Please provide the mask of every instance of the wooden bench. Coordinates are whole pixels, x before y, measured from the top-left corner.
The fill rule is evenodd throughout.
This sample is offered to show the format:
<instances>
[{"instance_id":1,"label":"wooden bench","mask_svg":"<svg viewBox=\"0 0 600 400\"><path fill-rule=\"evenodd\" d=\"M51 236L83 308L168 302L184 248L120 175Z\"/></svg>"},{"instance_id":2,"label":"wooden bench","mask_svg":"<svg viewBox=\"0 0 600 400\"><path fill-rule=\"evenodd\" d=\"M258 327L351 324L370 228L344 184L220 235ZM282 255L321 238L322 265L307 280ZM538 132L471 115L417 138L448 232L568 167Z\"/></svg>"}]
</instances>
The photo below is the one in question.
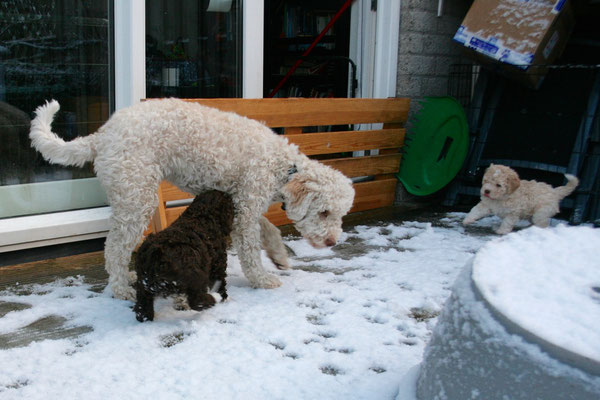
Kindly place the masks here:
<instances>
[{"instance_id":1,"label":"wooden bench","mask_svg":"<svg viewBox=\"0 0 600 400\"><path fill-rule=\"evenodd\" d=\"M372 179L354 184L356 195L351 213L393 205L397 180L395 176L399 169L401 158L400 149L404 144L405 130L404 125L408 117L410 100L406 98L371 99L319 98L279 98L275 99L185 99L194 102L226 111L231 111L244 116L261 121L271 128L283 128L283 134L306 155L339 170L350 178L371 176ZM169 206L170 202L193 198L191 194L183 192L165 180L159 187L159 206L146 233L153 231L157 232L172 224L185 209L187 205ZM307 127L351 125L356 124L379 124L379 129L303 133ZM281 208L281 202L271 205L265 216L276 226L292 223ZM353 157L351 152L378 149L378 155Z\"/></svg>"}]
</instances>

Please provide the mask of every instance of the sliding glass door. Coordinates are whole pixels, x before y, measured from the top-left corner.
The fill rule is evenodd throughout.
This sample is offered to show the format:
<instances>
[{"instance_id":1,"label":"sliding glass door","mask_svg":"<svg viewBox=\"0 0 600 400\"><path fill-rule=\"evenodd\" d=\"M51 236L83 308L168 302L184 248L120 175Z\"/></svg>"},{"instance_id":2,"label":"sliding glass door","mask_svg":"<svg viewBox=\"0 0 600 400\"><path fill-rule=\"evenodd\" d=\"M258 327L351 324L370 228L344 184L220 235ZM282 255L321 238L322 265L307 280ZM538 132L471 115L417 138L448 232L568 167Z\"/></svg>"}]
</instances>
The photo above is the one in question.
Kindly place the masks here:
<instances>
[{"instance_id":1,"label":"sliding glass door","mask_svg":"<svg viewBox=\"0 0 600 400\"><path fill-rule=\"evenodd\" d=\"M242 0L129 0L125 1L103 0L8 0L0 2L0 218L28 215L95 207L106 205L106 199L90 164L82 168L58 166L47 163L30 145L28 134L33 111L47 100L56 99L62 106L53 124L53 131L66 140L92 133L106 121L115 108L128 106L146 97L243 97L242 72L246 63L242 61L242 28L248 16L242 13ZM253 30L262 32L262 20L252 16ZM262 14L261 8L254 7L258 14Z\"/></svg>"},{"instance_id":2,"label":"sliding glass door","mask_svg":"<svg viewBox=\"0 0 600 400\"><path fill-rule=\"evenodd\" d=\"M106 199L94 176L92 164L81 168L52 165L44 161L39 153L31 148L28 136L30 120L36 107L51 99L57 99L62 107L53 124L53 131L66 140L92 133L106 120L114 107L112 62L112 1L84 0L77 1L67 0L5 0L0 3L0 129L0 218L106 205Z\"/></svg>"}]
</instances>

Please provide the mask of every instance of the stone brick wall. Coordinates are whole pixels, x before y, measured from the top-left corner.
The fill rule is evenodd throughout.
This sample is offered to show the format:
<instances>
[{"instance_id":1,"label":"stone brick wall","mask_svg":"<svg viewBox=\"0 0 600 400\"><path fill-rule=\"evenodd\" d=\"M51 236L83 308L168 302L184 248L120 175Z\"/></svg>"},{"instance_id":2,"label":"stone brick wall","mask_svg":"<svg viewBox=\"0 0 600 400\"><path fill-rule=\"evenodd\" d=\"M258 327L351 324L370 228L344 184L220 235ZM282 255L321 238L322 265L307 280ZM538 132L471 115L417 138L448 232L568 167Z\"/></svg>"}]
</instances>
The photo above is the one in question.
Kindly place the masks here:
<instances>
[{"instance_id":1,"label":"stone brick wall","mask_svg":"<svg viewBox=\"0 0 600 400\"><path fill-rule=\"evenodd\" d=\"M472 0L445 0L442 16L438 17L438 0L402 0L401 8L398 65L397 96L417 99L426 96L441 96L447 94L447 90L449 67L452 63L470 62L462 56L459 46L454 43L452 38L472 3Z\"/></svg>"},{"instance_id":2,"label":"stone brick wall","mask_svg":"<svg viewBox=\"0 0 600 400\"><path fill-rule=\"evenodd\" d=\"M463 56L460 47L451 40L472 3L472 0L444 0L444 4L442 16L438 17L438 0L401 0L400 30L399 43L397 84L396 96L413 98L411 109L411 116L418 110L417 100L427 96L442 96L447 95L449 72L450 65L454 63L471 63L468 59ZM427 202L432 199L411 196L404 188L402 184L398 181L395 204Z\"/></svg>"}]
</instances>

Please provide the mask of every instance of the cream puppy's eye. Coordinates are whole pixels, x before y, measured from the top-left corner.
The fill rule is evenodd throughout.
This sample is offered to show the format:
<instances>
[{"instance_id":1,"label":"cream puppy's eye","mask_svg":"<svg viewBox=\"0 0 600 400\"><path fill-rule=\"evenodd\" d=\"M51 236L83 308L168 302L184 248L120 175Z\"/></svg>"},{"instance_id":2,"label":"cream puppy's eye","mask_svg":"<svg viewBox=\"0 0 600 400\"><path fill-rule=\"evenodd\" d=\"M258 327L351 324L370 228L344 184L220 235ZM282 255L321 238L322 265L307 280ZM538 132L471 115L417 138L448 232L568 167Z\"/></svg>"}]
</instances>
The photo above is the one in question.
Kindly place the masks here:
<instances>
[{"instance_id":1,"label":"cream puppy's eye","mask_svg":"<svg viewBox=\"0 0 600 400\"><path fill-rule=\"evenodd\" d=\"M322 220L326 219L329 215L330 214L329 211L325 210L327 211L323 211L319 213L319 216L321 220Z\"/></svg>"},{"instance_id":2,"label":"cream puppy's eye","mask_svg":"<svg viewBox=\"0 0 600 400\"><path fill-rule=\"evenodd\" d=\"M503 186L500 184L496 184L496 188L497 186L499 188Z\"/></svg>"}]
</instances>

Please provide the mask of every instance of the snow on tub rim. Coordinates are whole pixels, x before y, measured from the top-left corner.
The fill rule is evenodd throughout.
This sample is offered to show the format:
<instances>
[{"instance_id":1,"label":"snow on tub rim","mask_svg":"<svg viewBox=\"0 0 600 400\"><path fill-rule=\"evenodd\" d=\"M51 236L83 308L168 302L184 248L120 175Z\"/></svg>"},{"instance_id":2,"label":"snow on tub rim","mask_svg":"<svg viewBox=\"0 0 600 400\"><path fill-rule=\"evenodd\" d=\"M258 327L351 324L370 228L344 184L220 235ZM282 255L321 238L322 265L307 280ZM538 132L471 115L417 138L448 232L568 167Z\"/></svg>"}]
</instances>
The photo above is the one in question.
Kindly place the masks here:
<instances>
[{"instance_id":1,"label":"snow on tub rim","mask_svg":"<svg viewBox=\"0 0 600 400\"><path fill-rule=\"evenodd\" d=\"M426 349L417 384L417 397L422 400L449 399L572 399L583 400L600 399L600 230L589 227L559 226L551 229L531 228L510 234L486 244L459 275Z\"/></svg>"}]
</instances>

